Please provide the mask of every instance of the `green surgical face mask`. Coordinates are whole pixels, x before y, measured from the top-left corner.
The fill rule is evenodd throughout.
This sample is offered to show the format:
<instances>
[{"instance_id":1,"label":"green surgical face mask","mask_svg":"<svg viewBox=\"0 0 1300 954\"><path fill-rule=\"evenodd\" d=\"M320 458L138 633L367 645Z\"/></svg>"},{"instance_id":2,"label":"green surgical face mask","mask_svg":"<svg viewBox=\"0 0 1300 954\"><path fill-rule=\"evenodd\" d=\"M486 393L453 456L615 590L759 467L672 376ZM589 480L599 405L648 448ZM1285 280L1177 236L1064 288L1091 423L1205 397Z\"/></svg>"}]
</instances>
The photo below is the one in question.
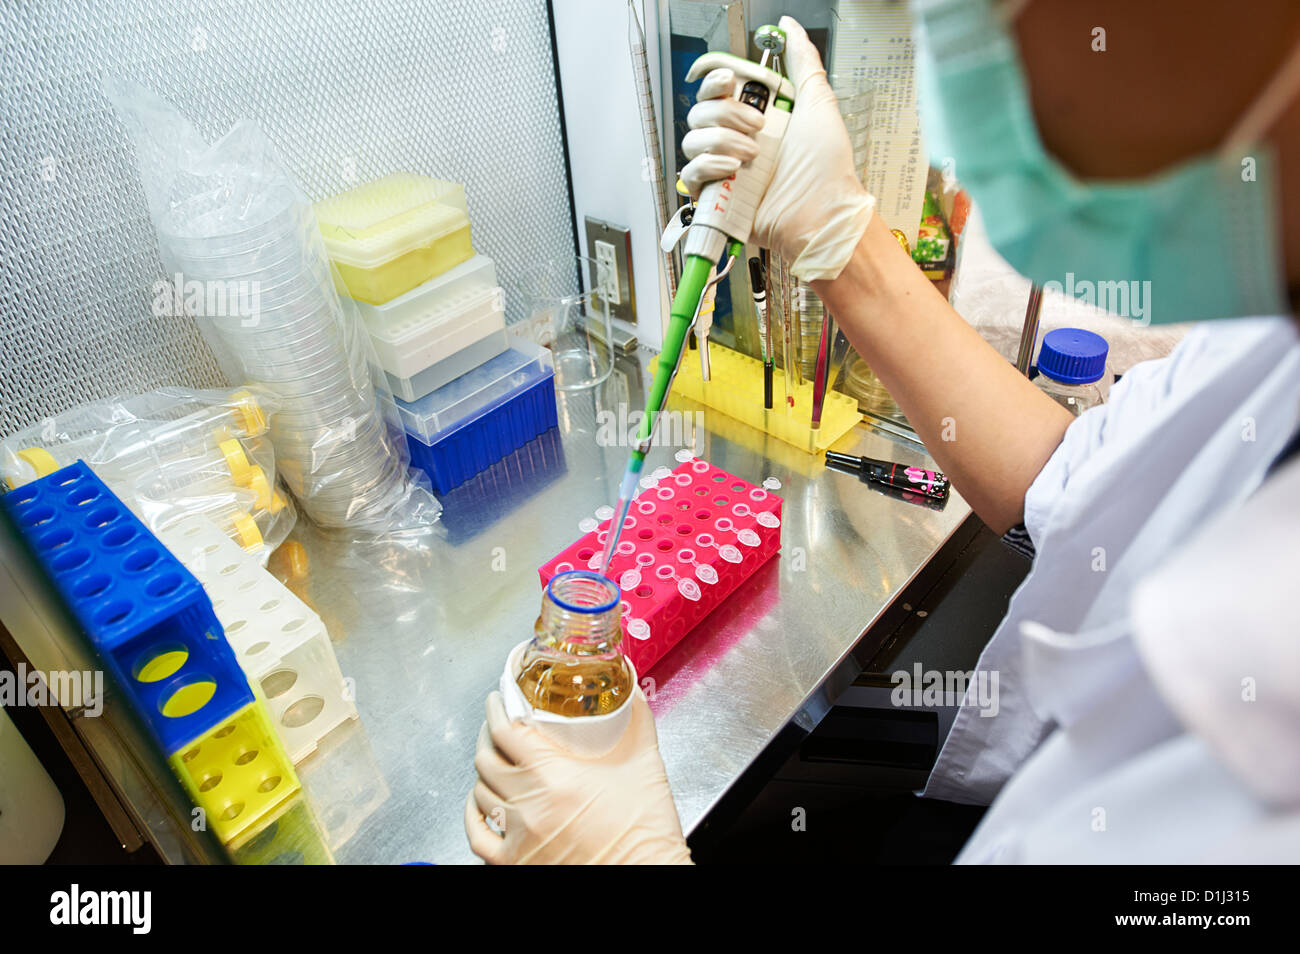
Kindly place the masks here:
<instances>
[{"instance_id":1,"label":"green surgical face mask","mask_svg":"<svg viewBox=\"0 0 1300 954\"><path fill-rule=\"evenodd\" d=\"M991 243L1013 268L1035 283L1058 290L1144 324L1289 313L1275 209L1278 198L1270 149L1255 143L1290 100L1300 76L1296 49L1217 154L1193 158L1148 179L1120 182L1080 181L1047 153L1038 135L1014 38L1002 11L990 0L914 0L918 21L920 107L932 153L941 163L953 157L956 176L981 211Z\"/></svg>"}]
</instances>

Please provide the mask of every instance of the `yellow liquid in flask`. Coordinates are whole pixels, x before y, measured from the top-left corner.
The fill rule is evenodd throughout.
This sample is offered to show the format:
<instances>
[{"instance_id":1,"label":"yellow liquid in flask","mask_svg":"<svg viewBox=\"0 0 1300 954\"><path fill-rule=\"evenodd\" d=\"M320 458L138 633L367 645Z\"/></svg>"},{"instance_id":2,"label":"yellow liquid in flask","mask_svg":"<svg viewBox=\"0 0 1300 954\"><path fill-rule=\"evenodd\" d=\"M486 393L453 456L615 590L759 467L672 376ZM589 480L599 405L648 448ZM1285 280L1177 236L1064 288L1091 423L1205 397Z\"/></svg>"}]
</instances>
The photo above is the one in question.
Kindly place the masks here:
<instances>
[{"instance_id":1,"label":"yellow liquid in flask","mask_svg":"<svg viewBox=\"0 0 1300 954\"><path fill-rule=\"evenodd\" d=\"M622 638L617 586L595 574L579 572L557 576L547 588L542 609L534 628L534 639L526 651L517 683L531 706L536 709L567 717L599 716L613 712L629 698L635 688L631 673L619 647Z\"/></svg>"}]
</instances>

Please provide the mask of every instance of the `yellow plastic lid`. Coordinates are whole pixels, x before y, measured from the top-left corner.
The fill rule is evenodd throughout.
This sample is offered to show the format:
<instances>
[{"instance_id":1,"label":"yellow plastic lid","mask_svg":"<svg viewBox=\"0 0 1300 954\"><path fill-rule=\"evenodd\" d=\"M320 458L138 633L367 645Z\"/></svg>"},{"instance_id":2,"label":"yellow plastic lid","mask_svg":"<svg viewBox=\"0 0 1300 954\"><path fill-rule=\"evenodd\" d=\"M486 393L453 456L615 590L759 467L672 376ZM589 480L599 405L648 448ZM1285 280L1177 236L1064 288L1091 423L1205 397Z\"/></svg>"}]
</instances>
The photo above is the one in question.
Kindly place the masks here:
<instances>
[{"instance_id":1,"label":"yellow plastic lid","mask_svg":"<svg viewBox=\"0 0 1300 954\"><path fill-rule=\"evenodd\" d=\"M306 551L302 544L295 540L289 540L284 542L276 552L287 571L288 575L284 580L304 580L308 577L309 569L309 559Z\"/></svg>"},{"instance_id":2,"label":"yellow plastic lid","mask_svg":"<svg viewBox=\"0 0 1300 954\"><path fill-rule=\"evenodd\" d=\"M314 206L319 226L329 257L342 264L361 268L375 268L415 249L431 245L440 238L470 225L463 185L407 172L398 172L321 201Z\"/></svg>"},{"instance_id":3,"label":"yellow plastic lid","mask_svg":"<svg viewBox=\"0 0 1300 954\"><path fill-rule=\"evenodd\" d=\"M267 429L266 417L256 399L250 392L244 389L234 392L233 397L237 400L233 407L237 419L240 423L244 437L256 437L265 433Z\"/></svg>"},{"instance_id":4,"label":"yellow plastic lid","mask_svg":"<svg viewBox=\"0 0 1300 954\"><path fill-rule=\"evenodd\" d=\"M36 479L46 476L60 469L57 461L46 449L38 447L22 449L16 453L17 457L29 465L34 472Z\"/></svg>"},{"instance_id":5,"label":"yellow plastic lid","mask_svg":"<svg viewBox=\"0 0 1300 954\"><path fill-rule=\"evenodd\" d=\"M221 441L218 446L224 457L233 479L237 485L244 486L249 478L250 474L250 465L245 454L241 443L236 439L231 438Z\"/></svg>"},{"instance_id":6,"label":"yellow plastic lid","mask_svg":"<svg viewBox=\"0 0 1300 954\"><path fill-rule=\"evenodd\" d=\"M266 510L272 506L272 491L264 471L254 464L250 469L246 484L246 487L255 493L254 508L261 510Z\"/></svg>"},{"instance_id":7,"label":"yellow plastic lid","mask_svg":"<svg viewBox=\"0 0 1300 954\"><path fill-rule=\"evenodd\" d=\"M261 532L252 516L242 511L237 511L232 518L232 525L235 540L245 551L254 552L265 544Z\"/></svg>"}]
</instances>

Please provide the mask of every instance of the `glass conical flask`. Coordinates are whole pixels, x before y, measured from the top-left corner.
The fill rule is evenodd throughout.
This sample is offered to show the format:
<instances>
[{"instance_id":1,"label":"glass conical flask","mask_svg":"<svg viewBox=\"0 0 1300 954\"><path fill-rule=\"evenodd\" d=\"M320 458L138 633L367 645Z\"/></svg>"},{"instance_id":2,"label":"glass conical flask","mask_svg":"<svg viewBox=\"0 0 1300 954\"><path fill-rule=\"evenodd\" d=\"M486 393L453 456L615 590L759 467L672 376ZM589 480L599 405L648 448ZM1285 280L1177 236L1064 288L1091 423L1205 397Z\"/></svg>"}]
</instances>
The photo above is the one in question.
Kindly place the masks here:
<instances>
[{"instance_id":1,"label":"glass conical flask","mask_svg":"<svg viewBox=\"0 0 1300 954\"><path fill-rule=\"evenodd\" d=\"M608 579L590 571L575 571L557 574L546 587L532 642L525 651L517 683L531 707L563 716L577 717L605 715L618 709L634 690L631 671L619 647L622 640L620 594L618 586Z\"/></svg>"}]
</instances>

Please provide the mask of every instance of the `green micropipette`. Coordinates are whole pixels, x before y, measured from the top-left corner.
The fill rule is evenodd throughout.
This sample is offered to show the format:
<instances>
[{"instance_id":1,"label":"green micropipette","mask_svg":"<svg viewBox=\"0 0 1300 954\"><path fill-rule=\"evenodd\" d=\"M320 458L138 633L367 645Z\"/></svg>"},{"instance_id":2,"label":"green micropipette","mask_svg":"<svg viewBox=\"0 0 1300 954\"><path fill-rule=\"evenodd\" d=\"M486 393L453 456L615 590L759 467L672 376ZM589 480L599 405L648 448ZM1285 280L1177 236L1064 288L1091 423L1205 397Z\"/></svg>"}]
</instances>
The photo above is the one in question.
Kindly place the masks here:
<instances>
[{"instance_id":1,"label":"green micropipette","mask_svg":"<svg viewBox=\"0 0 1300 954\"><path fill-rule=\"evenodd\" d=\"M775 26L761 26L755 33L755 45L764 51L760 64L718 51L704 54L695 61L686 77L689 83L716 68L729 68L741 82L736 93L738 99L765 114L764 128L754 137L760 153L727 179L709 184L703 189L686 236L684 267L671 308L671 317L633 451L619 489L618 505L610 522L600 568L607 575L659 419L682 356L687 337L698 315L703 297L710 284L724 279L736 261L744 259L744 245L753 226L753 217L774 171L777 153L793 107L794 91L788 80L766 64L784 49L785 34ZM725 266L713 274L724 249L729 257Z\"/></svg>"},{"instance_id":2,"label":"green micropipette","mask_svg":"<svg viewBox=\"0 0 1300 954\"><path fill-rule=\"evenodd\" d=\"M646 410L636 434L637 443L632 451L620 486L617 506L609 527L600 565L602 569L610 566L632 500L635 495L647 453L651 445L656 424L683 356L687 337L694 322L714 268L713 263L700 255L688 255L671 311L671 317L658 364L646 401ZM743 256L743 243L732 242L730 246L731 256ZM724 271L715 281L726 275Z\"/></svg>"}]
</instances>

